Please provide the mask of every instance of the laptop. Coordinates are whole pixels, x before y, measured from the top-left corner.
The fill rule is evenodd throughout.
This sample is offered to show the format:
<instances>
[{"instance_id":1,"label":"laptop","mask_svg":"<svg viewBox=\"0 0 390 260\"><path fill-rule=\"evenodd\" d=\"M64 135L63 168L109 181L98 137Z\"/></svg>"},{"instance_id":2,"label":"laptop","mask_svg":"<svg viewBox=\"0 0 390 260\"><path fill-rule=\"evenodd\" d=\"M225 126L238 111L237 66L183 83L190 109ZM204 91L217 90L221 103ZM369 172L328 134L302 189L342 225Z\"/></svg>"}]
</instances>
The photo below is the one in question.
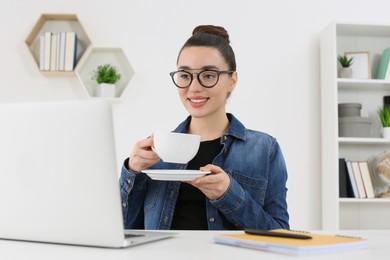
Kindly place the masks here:
<instances>
[{"instance_id":1,"label":"laptop","mask_svg":"<svg viewBox=\"0 0 390 260\"><path fill-rule=\"evenodd\" d=\"M109 101L99 100L85 100L81 101L58 101L0 104L0 238L5 239L91 246L115 248L127 247L171 237L175 234L168 231L124 230L119 185L119 172L116 164L112 109ZM125 238L126 234L131 238Z\"/></svg>"}]
</instances>

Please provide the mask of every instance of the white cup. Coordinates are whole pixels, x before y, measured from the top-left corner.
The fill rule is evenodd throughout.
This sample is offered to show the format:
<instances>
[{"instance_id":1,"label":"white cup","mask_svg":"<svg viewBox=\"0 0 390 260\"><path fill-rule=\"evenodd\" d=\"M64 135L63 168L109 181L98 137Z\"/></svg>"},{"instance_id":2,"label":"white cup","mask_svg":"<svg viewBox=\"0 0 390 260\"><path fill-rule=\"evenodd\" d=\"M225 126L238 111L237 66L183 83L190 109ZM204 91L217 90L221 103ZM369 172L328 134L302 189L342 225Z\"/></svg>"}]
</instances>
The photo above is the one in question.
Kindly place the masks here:
<instances>
[{"instance_id":1,"label":"white cup","mask_svg":"<svg viewBox=\"0 0 390 260\"><path fill-rule=\"evenodd\" d=\"M195 157L195 156L198 151L200 143L200 135L186 134L182 133L164 132L155 132L153 135L154 141L154 145L153 149L159 156L164 162L185 164Z\"/></svg>"}]
</instances>

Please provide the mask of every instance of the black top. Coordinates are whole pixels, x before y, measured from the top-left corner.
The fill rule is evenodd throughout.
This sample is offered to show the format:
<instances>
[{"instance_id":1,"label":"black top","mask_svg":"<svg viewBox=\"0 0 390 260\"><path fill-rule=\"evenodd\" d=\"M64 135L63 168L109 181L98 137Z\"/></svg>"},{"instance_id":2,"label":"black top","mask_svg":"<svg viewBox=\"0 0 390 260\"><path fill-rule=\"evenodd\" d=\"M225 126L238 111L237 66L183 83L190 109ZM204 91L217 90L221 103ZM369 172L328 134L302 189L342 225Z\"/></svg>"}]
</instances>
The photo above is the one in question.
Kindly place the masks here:
<instances>
[{"instance_id":1,"label":"black top","mask_svg":"<svg viewBox=\"0 0 390 260\"><path fill-rule=\"evenodd\" d=\"M208 230L206 211L206 196L198 189L189 184L182 182L181 184L172 222L171 229L180 230ZM188 163L187 169L199 170L199 168L208 164L212 163L213 159L219 154L223 146L220 142L220 137L214 140L201 142L198 152L194 158Z\"/></svg>"}]
</instances>

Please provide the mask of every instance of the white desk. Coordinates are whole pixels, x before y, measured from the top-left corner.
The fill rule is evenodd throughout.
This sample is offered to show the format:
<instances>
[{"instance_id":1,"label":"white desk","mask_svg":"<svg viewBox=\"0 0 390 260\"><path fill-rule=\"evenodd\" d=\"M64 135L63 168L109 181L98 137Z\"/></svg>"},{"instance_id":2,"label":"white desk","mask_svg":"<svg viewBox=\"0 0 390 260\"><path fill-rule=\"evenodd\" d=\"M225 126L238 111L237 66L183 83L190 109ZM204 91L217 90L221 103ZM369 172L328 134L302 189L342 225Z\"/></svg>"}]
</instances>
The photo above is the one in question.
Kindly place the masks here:
<instances>
[{"instance_id":1,"label":"white desk","mask_svg":"<svg viewBox=\"0 0 390 260\"><path fill-rule=\"evenodd\" d=\"M57 259L55 260L67 259L71 260L84 259L99 260L103 259L116 260L126 259L127 260L135 259L139 260L143 259L170 260L178 259L185 260L196 259L196 260L219 259L225 260L230 259L240 260L247 259L294 259L296 257L230 246L215 244L212 239L214 235L222 232L208 231L184 231L179 233L176 237L154 242L125 249L108 249L88 247L49 244L28 242L23 242L0 240L0 260L16 259L21 260L25 259L34 260ZM390 230L383 231L379 230L361 231L337 231L337 234L351 235L364 237L369 239L370 245L368 249L364 249L339 253L325 254L310 257L302 257L305 259L322 259L330 260L335 259L346 260L350 259L357 260L361 260L390 259ZM324 233L335 234L335 232L328 232L322 231L319 233Z\"/></svg>"}]
</instances>

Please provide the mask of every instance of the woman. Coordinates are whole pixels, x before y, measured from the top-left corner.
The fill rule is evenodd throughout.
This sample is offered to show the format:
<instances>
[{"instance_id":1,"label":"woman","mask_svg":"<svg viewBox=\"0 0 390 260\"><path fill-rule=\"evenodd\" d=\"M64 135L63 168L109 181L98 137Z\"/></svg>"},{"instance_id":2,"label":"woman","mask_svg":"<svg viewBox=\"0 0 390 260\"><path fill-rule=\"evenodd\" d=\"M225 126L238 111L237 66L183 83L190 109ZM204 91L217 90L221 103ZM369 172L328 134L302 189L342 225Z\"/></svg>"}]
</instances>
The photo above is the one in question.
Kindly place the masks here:
<instances>
[{"instance_id":1,"label":"woman","mask_svg":"<svg viewBox=\"0 0 390 260\"><path fill-rule=\"evenodd\" d=\"M287 172L281 149L274 138L264 133L247 129L231 114L225 112L225 102L236 86L237 78L235 55L229 43L229 35L223 27L208 25L195 27L192 35L183 46L178 56L177 63L178 70L170 74L177 88L181 101L189 113L189 117L173 131L201 135L201 143L197 156L186 165L187 169L198 169L211 172L212 174L186 182L152 180L140 171L151 168L160 169L172 168L172 164L164 163L152 149L153 137L138 141L134 147L129 158L125 160L122 170L120 180L124 221L126 229L168 229L223 230L253 228L262 229L289 228L286 195Z\"/></svg>"}]
</instances>

